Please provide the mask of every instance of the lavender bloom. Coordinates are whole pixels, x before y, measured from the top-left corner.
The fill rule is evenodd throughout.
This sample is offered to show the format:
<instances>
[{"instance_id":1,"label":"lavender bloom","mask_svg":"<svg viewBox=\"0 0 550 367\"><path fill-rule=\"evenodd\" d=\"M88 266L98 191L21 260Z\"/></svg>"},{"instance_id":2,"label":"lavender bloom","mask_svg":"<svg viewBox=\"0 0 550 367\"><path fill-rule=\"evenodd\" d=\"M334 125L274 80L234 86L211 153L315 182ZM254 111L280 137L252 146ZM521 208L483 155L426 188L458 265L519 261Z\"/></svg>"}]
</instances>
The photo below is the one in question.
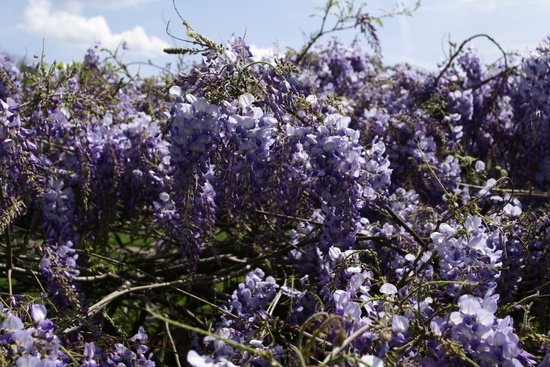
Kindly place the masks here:
<instances>
[{"instance_id":1,"label":"lavender bloom","mask_svg":"<svg viewBox=\"0 0 550 367\"><path fill-rule=\"evenodd\" d=\"M462 344L468 357L479 363L490 365L517 366L533 366L533 362L529 354L521 350L519 343L519 339L513 330L513 321L508 315L503 319L499 319L494 315L497 309L498 295L488 296L482 298L464 294L458 299L459 310L451 313L447 319L436 318L431 326L433 332L453 339Z\"/></svg>"},{"instance_id":2,"label":"lavender bloom","mask_svg":"<svg viewBox=\"0 0 550 367\"><path fill-rule=\"evenodd\" d=\"M209 358L211 357L203 356L199 355L196 351L192 350L187 353L187 360L190 365L194 367L238 367L226 359L227 358L222 357L215 359Z\"/></svg>"},{"instance_id":3,"label":"lavender bloom","mask_svg":"<svg viewBox=\"0 0 550 367\"><path fill-rule=\"evenodd\" d=\"M366 152L359 144L359 132L348 127L349 118L339 115L332 114L327 116L323 125L314 130L306 127L295 129L292 133L300 138L304 156L308 157L309 161L304 161L307 174L312 178L313 184L312 190L316 193L321 204L321 212L324 217L324 232L321 239L321 251L327 251L330 245L335 245L345 250L351 248L359 229L359 210L370 203L376 201L375 191L383 194L390 182L390 176L389 161L384 157L385 147L383 143L375 141L370 149ZM304 160L300 155L293 155L297 158Z\"/></svg>"},{"instance_id":4,"label":"lavender bloom","mask_svg":"<svg viewBox=\"0 0 550 367\"><path fill-rule=\"evenodd\" d=\"M148 367L153 367L156 365L152 358L152 353L145 354L149 349L145 344L149 338L141 326L136 334L131 339L133 342L133 348L129 348L122 344L118 343L114 344L109 350L101 350L97 348L92 351L93 345L92 343L86 345L84 357L87 362L92 364L95 363L92 359L95 354L99 354L100 363L98 364L103 367L131 367L135 366Z\"/></svg>"},{"instance_id":5,"label":"lavender bloom","mask_svg":"<svg viewBox=\"0 0 550 367\"><path fill-rule=\"evenodd\" d=\"M42 366L46 365L59 366L67 366L68 357L59 349L61 342L58 337L54 334L54 327L52 321L46 318L46 310L44 306L39 304L22 304L10 309L4 309L2 313L3 320L0 324L0 352L4 357L3 361L8 363L11 362L17 366ZM30 310L30 319L28 310Z\"/></svg>"},{"instance_id":6,"label":"lavender bloom","mask_svg":"<svg viewBox=\"0 0 550 367\"><path fill-rule=\"evenodd\" d=\"M519 179L530 183L536 187L542 189L550 182L550 159L548 141L544 138L549 132L549 119L550 113L546 102L548 91L547 85L550 72L547 61L549 57L550 43L546 38L535 51L525 57L521 65L521 72L515 80L511 103L514 108L516 125L514 127L514 140L516 144L511 156L516 164L513 168Z\"/></svg>"},{"instance_id":7,"label":"lavender bloom","mask_svg":"<svg viewBox=\"0 0 550 367\"><path fill-rule=\"evenodd\" d=\"M0 327L1 329L6 331L11 332L23 329L24 326L20 318L12 314L10 314L0 323Z\"/></svg>"},{"instance_id":8,"label":"lavender bloom","mask_svg":"<svg viewBox=\"0 0 550 367\"><path fill-rule=\"evenodd\" d=\"M39 366L40 360L40 358L34 356L30 356L26 358L24 357L20 357L16 360L15 365L17 367L35 367Z\"/></svg>"},{"instance_id":9,"label":"lavender bloom","mask_svg":"<svg viewBox=\"0 0 550 367\"><path fill-rule=\"evenodd\" d=\"M214 228L216 206L214 200L215 194L207 175L210 169L211 161L210 155L215 151L218 143L220 125L219 121L220 111L218 107L210 104L203 98L197 98L191 95L186 95L186 103L179 94L181 90L177 87L173 87L170 92L178 97L178 101L172 111L172 118L170 134L170 152L172 162L174 195L167 201L158 203L159 217L164 224L175 236L181 245L182 256L185 263L191 269L197 265L198 256L203 245L199 237L208 238L212 235Z\"/></svg>"},{"instance_id":10,"label":"lavender bloom","mask_svg":"<svg viewBox=\"0 0 550 367\"><path fill-rule=\"evenodd\" d=\"M500 273L502 252L500 243L505 240L499 231L487 232L480 218L476 216L472 216L465 219L464 229L467 233L455 239L454 235L458 229L446 224L441 225L438 232L434 232L431 236L440 257L441 278L445 280L464 281L471 282L471 286L475 291L474 295L481 296L495 291ZM447 292L451 295L461 295L461 285L448 285ZM476 268L476 273L469 272L470 268Z\"/></svg>"},{"instance_id":11,"label":"lavender bloom","mask_svg":"<svg viewBox=\"0 0 550 367\"><path fill-rule=\"evenodd\" d=\"M96 361L94 360L95 348L94 343L85 343L84 346L83 358L84 362L81 367L97 367L98 365Z\"/></svg>"},{"instance_id":12,"label":"lavender bloom","mask_svg":"<svg viewBox=\"0 0 550 367\"><path fill-rule=\"evenodd\" d=\"M19 68L15 64L6 54L0 53L0 69L3 69L0 72L4 73L5 77L0 77L0 100L6 101L8 98L19 99L20 81L21 74Z\"/></svg>"},{"instance_id":13,"label":"lavender bloom","mask_svg":"<svg viewBox=\"0 0 550 367\"><path fill-rule=\"evenodd\" d=\"M238 318L231 316L223 316L221 321L217 326L216 334L228 339L266 350L270 350L276 355L281 347L274 345L267 347L262 346L264 341L271 344L273 340L264 340L262 336L256 332L256 325L261 322L267 322L271 317L266 312L279 287L274 278L270 276L266 277L264 272L259 268L247 274L244 283L239 284L238 289L234 291L229 302L222 307ZM238 350L218 339L207 337L202 341L207 345L206 350L212 351L216 358L201 356L195 351L190 351L188 355L188 362L196 366L233 366L232 362L241 363L249 358L256 363L262 364L260 357L243 355Z\"/></svg>"}]
</instances>

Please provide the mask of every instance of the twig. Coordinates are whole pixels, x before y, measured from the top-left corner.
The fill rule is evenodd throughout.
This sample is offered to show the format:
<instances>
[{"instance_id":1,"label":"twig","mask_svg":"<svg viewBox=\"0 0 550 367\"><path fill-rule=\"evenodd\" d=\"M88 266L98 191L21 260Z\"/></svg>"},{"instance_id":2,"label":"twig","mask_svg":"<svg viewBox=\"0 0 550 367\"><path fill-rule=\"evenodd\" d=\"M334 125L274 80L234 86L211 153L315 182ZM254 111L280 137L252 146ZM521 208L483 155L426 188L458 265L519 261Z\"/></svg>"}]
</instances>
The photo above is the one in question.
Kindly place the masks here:
<instances>
[{"instance_id":1,"label":"twig","mask_svg":"<svg viewBox=\"0 0 550 367\"><path fill-rule=\"evenodd\" d=\"M177 351L177 348L170 331L169 323L167 322L164 323L164 324L168 339L170 343L170 345L174 354L174 356L176 363L178 367L181 367L181 363L179 359L179 355Z\"/></svg>"},{"instance_id":2,"label":"twig","mask_svg":"<svg viewBox=\"0 0 550 367\"><path fill-rule=\"evenodd\" d=\"M108 295L98 302L88 308L87 316L91 317L98 313L102 309L107 306L111 302L125 294L145 290L150 290L160 288L172 287L173 286L185 284L189 280L175 280L177 281L159 283L133 287L130 287L130 282L127 281L123 286Z\"/></svg>"},{"instance_id":3,"label":"twig","mask_svg":"<svg viewBox=\"0 0 550 367\"><path fill-rule=\"evenodd\" d=\"M300 217L285 215L283 214L273 213L266 211L258 209L255 210L256 214L257 213L275 217L285 219L300 221L305 223L312 224L322 225L324 223L317 221Z\"/></svg>"},{"instance_id":4,"label":"twig","mask_svg":"<svg viewBox=\"0 0 550 367\"><path fill-rule=\"evenodd\" d=\"M217 305L206 300L191 293L186 291L179 288L177 288L176 291L182 293L187 296L193 298L210 306L214 309L216 309L223 313L224 313L236 319L240 317L222 308Z\"/></svg>"},{"instance_id":5,"label":"twig","mask_svg":"<svg viewBox=\"0 0 550 367\"><path fill-rule=\"evenodd\" d=\"M231 339L224 338L215 333L214 333L169 319L168 317L158 312L151 307L147 307L147 311L155 317L163 321L195 333L214 338L215 339L220 340L227 344L231 346L247 352L251 354L251 355L255 355L270 362L273 366L284 367L276 360L275 360L272 354L268 352L261 349L257 349L240 343Z\"/></svg>"},{"instance_id":6,"label":"twig","mask_svg":"<svg viewBox=\"0 0 550 367\"><path fill-rule=\"evenodd\" d=\"M463 41L460 45L455 53L451 55L451 57L443 69L436 78L434 82L434 86L438 85L440 79L451 66L453 62L458 56L462 51L466 44L476 38L483 37L487 38L490 41L497 46L503 55L504 63L505 70L508 70L508 66L506 53L504 51L501 47L493 38L486 34L477 34ZM479 86L484 84L488 81L482 81Z\"/></svg>"},{"instance_id":7,"label":"twig","mask_svg":"<svg viewBox=\"0 0 550 367\"><path fill-rule=\"evenodd\" d=\"M509 194L513 196L523 196L539 198L550 199L550 193L536 192L537 191L526 190L508 189L496 188L496 185L492 187L488 188L484 186L477 185L464 183L459 183L460 186L470 187L480 189L486 189L488 192L493 191L506 194Z\"/></svg>"},{"instance_id":8,"label":"twig","mask_svg":"<svg viewBox=\"0 0 550 367\"><path fill-rule=\"evenodd\" d=\"M79 282L94 282L100 280L109 278L113 278L119 280L123 279L117 275L110 273L104 273L100 274L87 276L83 276L74 278L74 281Z\"/></svg>"},{"instance_id":9,"label":"twig","mask_svg":"<svg viewBox=\"0 0 550 367\"><path fill-rule=\"evenodd\" d=\"M403 227L406 231L410 233L414 238L426 251L430 249L429 248L428 246L422 238L412 229L391 209L391 208L387 207L385 209L396 222Z\"/></svg>"},{"instance_id":10,"label":"twig","mask_svg":"<svg viewBox=\"0 0 550 367\"><path fill-rule=\"evenodd\" d=\"M327 364L331 359L335 357L343 350L354 340L362 334L372 328L372 325L368 324L367 324L357 330L343 341L343 343L339 346L333 349L329 355L323 360L322 365L327 365Z\"/></svg>"},{"instance_id":11,"label":"twig","mask_svg":"<svg viewBox=\"0 0 550 367\"><path fill-rule=\"evenodd\" d=\"M10 228L10 223L8 222L5 229L5 235L7 250L7 259L6 263L7 269L7 277L8 293L10 297L13 295L12 282L13 258L13 247L11 239ZM3 204L4 200L4 194L3 185L0 185L0 209ZM8 213L8 220L10 219Z\"/></svg>"},{"instance_id":12,"label":"twig","mask_svg":"<svg viewBox=\"0 0 550 367\"><path fill-rule=\"evenodd\" d=\"M126 262L115 259L95 253L91 252L85 252L87 255L99 258L116 264L126 266L148 277L153 280L157 280L158 279L154 276L142 270L141 269Z\"/></svg>"},{"instance_id":13,"label":"twig","mask_svg":"<svg viewBox=\"0 0 550 367\"><path fill-rule=\"evenodd\" d=\"M325 34L324 28L329 14L330 14L330 9L334 6L334 1L329 0L325 7L325 12L322 19L320 28L318 32L310 37L310 40L306 46L302 50L296 61L297 64L300 64L305 57L310 48L317 42L317 40Z\"/></svg>"}]
</instances>

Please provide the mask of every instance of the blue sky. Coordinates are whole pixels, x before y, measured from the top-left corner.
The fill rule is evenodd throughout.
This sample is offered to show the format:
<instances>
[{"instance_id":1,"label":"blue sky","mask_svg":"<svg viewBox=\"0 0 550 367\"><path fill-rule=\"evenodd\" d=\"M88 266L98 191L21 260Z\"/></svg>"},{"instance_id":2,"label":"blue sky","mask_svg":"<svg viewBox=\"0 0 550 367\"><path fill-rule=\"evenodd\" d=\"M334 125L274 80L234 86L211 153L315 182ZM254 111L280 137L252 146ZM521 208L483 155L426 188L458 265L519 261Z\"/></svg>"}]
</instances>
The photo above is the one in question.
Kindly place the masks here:
<instances>
[{"instance_id":1,"label":"blue sky","mask_svg":"<svg viewBox=\"0 0 550 367\"><path fill-rule=\"evenodd\" d=\"M30 62L44 50L47 62L82 60L87 48L96 41L102 41L102 46L114 50L124 39L130 48L123 54L123 60L129 62L150 60L161 67L174 60L174 56L165 55L162 51L164 47L183 46L183 42L175 41L165 32L168 21L172 35L183 37L185 32L170 0L3 0L0 16L0 50ZM423 0L420 9L410 17L384 18L384 27L379 29L385 63L405 62L432 71L448 52L449 41L457 43L477 33L486 33L495 39L505 51L517 51L521 53L532 50L549 34L550 0ZM311 17L316 7L324 4L325 0L175 0L178 10L195 30L218 42L223 42L233 34L244 36L247 42L259 50L277 47L283 50L287 47L297 48L304 44L305 36L318 28L319 18ZM486 40L478 39L473 43L487 62L493 62L499 55L498 48ZM397 1L391 0L369 0L367 9L372 15L377 16L394 7ZM154 69L141 66L141 74L155 73ZM346 42L351 40L351 34L343 34L339 36ZM405 4L413 4L414 0L400 0Z\"/></svg>"}]
</instances>

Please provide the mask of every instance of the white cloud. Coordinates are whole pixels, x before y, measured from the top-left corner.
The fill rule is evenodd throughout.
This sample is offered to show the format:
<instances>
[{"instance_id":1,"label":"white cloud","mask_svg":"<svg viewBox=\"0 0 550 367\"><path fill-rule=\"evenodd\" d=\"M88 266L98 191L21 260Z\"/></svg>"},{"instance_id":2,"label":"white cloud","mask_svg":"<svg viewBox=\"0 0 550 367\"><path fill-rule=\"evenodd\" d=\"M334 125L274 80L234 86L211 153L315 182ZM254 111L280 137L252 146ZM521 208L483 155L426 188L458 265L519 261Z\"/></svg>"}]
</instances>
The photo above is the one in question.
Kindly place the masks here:
<instances>
[{"instance_id":1,"label":"white cloud","mask_svg":"<svg viewBox=\"0 0 550 367\"><path fill-rule=\"evenodd\" d=\"M280 53L275 49L273 48L265 48L259 47L253 44L252 43L249 47L255 61L262 61L260 60L272 61L275 59L274 58L278 57Z\"/></svg>"},{"instance_id":2,"label":"white cloud","mask_svg":"<svg viewBox=\"0 0 550 367\"><path fill-rule=\"evenodd\" d=\"M77 1L71 1L72 5L61 10L53 9L51 0L29 0L24 12L24 22L16 27L29 33L38 35L46 40L57 40L68 46L78 48L87 48L95 42L100 41L102 46L113 51L125 40L129 48L128 54L151 57L163 55L163 49L171 45L157 37L148 35L143 27L137 26L119 33L113 33L110 28L104 16L96 16L87 18L80 13L81 8ZM131 2L128 0L112 0L113 3L121 4Z\"/></svg>"},{"instance_id":3,"label":"white cloud","mask_svg":"<svg viewBox=\"0 0 550 367\"><path fill-rule=\"evenodd\" d=\"M92 2L89 0L58 0L57 2L63 4L60 6L64 9L70 8L81 9L85 5L90 5L109 8L116 8L130 6L136 6L147 2L158 1L156 0L95 0Z\"/></svg>"}]
</instances>

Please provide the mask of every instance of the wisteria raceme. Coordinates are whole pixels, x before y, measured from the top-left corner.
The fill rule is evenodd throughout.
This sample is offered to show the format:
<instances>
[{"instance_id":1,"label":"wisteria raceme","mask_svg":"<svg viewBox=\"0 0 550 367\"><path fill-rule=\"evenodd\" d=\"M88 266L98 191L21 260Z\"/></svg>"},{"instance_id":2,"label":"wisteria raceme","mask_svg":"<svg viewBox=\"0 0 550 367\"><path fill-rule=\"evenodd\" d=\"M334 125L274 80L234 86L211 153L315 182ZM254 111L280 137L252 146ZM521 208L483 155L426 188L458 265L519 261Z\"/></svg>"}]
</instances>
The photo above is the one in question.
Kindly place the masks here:
<instances>
[{"instance_id":1,"label":"wisteria raceme","mask_svg":"<svg viewBox=\"0 0 550 367\"><path fill-rule=\"evenodd\" d=\"M440 262L442 279L450 281L465 281L470 283L476 295L481 295L494 292L500 273L502 250L499 250L498 242L503 240L498 231L486 234L479 217L467 217L464 224L469 237L453 238L457 230L448 225L442 225L439 232L434 232L431 237L442 260ZM451 284L447 290L452 297L457 295L455 286ZM473 274L467 271L468 267L477 268L477 273Z\"/></svg>"},{"instance_id":2,"label":"wisteria raceme","mask_svg":"<svg viewBox=\"0 0 550 367\"><path fill-rule=\"evenodd\" d=\"M0 201L3 216L9 217L2 226L3 231L9 222L23 213L25 209L27 200L29 200L32 192L37 189L38 183L33 174L36 173L39 162L35 155L37 146L33 141L34 131L21 126L21 119L18 112L19 104L16 104L11 98L6 101L0 100L2 109L0 117L0 137L1 141L0 148L0 165L2 172L0 177L2 185L0 189L1 194Z\"/></svg>"},{"instance_id":3,"label":"wisteria raceme","mask_svg":"<svg viewBox=\"0 0 550 367\"><path fill-rule=\"evenodd\" d=\"M18 97L20 85L20 70L10 58L5 54L0 54L0 71L1 75L0 80L0 100L6 101L9 97L15 100L18 100Z\"/></svg>"},{"instance_id":4,"label":"wisteria raceme","mask_svg":"<svg viewBox=\"0 0 550 367\"><path fill-rule=\"evenodd\" d=\"M549 181L549 150L548 143L545 137L548 133L548 118L549 114L547 104L549 70L547 63L550 49L548 39L545 39L535 51L525 57L519 68L521 72L517 77L515 85L516 87L511 95L511 102L517 115L514 127L516 140L521 147L516 153L518 162L523 162L524 166L520 171L516 165L517 175L538 188L546 188Z\"/></svg>"},{"instance_id":5,"label":"wisteria raceme","mask_svg":"<svg viewBox=\"0 0 550 367\"><path fill-rule=\"evenodd\" d=\"M128 340L132 343L132 347L129 347L120 343L117 343L107 350L103 350L98 348L93 349L95 344L89 343L84 346L84 352L83 356L86 363L93 367L95 353L99 354L97 355L95 360L99 360L99 365L107 367L117 367L122 366L127 367L134 366L153 367L157 364L151 360L152 353L148 353L149 348L146 344L148 340L148 336L144 331L143 327L140 326L137 333Z\"/></svg>"},{"instance_id":6,"label":"wisteria raceme","mask_svg":"<svg viewBox=\"0 0 550 367\"><path fill-rule=\"evenodd\" d=\"M226 115L222 123L223 136L220 148L216 154L216 169L212 177L212 182L217 194L216 202L219 209L218 215L231 223L243 223L254 220L255 212L259 210L283 215L298 216L309 209L300 198L300 192L303 188L302 178L290 183L287 175L292 169L289 165L293 149L290 142L281 141L283 132L282 125L271 112L265 112L259 107L253 106L254 97L247 92L227 106ZM280 217L271 221L274 228L284 226L287 221Z\"/></svg>"},{"instance_id":7,"label":"wisteria raceme","mask_svg":"<svg viewBox=\"0 0 550 367\"><path fill-rule=\"evenodd\" d=\"M515 65L512 59L508 70L501 64L484 67L479 54L475 49L470 47L467 51L457 57L457 68L450 71L451 75L447 84L442 86L447 93L447 111L451 116L456 113L460 116L453 125L456 130L460 127L461 137L460 144L463 149L473 156L484 161L492 160L496 163L505 166L506 162L510 157L503 152L495 148L495 141L508 141L514 133L510 118L513 113L510 107L510 95L513 89L509 81L508 76ZM454 89L457 83L462 83L461 89Z\"/></svg>"},{"instance_id":8,"label":"wisteria raceme","mask_svg":"<svg viewBox=\"0 0 550 367\"><path fill-rule=\"evenodd\" d=\"M323 216L323 232L320 245L321 251L326 253L330 245L335 245L345 250L350 248L359 229L360 215L359 210L377 199L376 194L383 196L386 189L390 182L391 171L388 167L389 163L384 156L385 147L383 143L375 141L371 149L366 150L358 144L359 133L355 130L348 128L349 118L334 114L326 116L324 125L316 129L308 128L292 128L291 136L296 135L300 137L300 146L307 160L306 165L306 173L310 178L317 199L320 203L320 209Z\"/></svg>"},{"instance_id":9,"label":"wisteria raceme","mask_svg":"<svg viewBox=\"0 0 550 367\"><path fill-rule=\"evenodd\" d=\"M3 363L7 363L12 362L8 365L24 366L28 365L32 366L45 365L67 366L69 361L68 357L61 349L61 342L54 332L54 326L51 320L47 318L46 308L41 304L35 304L29 303L12 309L6 308L1 304L0 308L2 319L0 323L0 343L1 352L4 357Z\"/></svg>"},{"instance_id":10,"label":"wisteria raceme","mask_svg":"<svg viewBox=\"0 0 550 367\"><path fill-rule=\"evenodd\" d=\"M184 263L191 269L197 265L199 255L203 246L199 237L212 238L215 224L215 193L208 179L208 174L212 167L211 152L216 150L220 136L220 108L210 104L203 98L197 98L192 95L180 96L182 90L178 87L172 87L171 91L178 99L171 112L170 145L169 150L172 163L173 187L174 191L172 196L165 192L162 194L161 201L157 203L158 216L168 229L173 232L179 243Z\"/></svg>"},{"instance_id":11,"label":"wisteria raceme","mask_svg":"<svg viewBox=\"0 0 550 367\"><path fill-rule=\"evenodd\" d=\"M466 357L483 365L522 366L533 366L535 362L530 354L522 351L518 336L514 332L512 319L508 316L502 319L495 316L497 309L498 295L487 295L482 298L468 294L464 294L458 300L459 310L455 311L444 317L436 316L430 324L430 328L434 335L442 340L447 337L460 343L466 352ZM456 365L455 362L449 360L442 355L441 342L434 340L429 342L430 348L436 357L430 357L425 360L427 366L439 366Z\"/></svg>"},{"instance_id":12,"label":"wisteria raceme","mask_svg":"<svg viewBox=\"0 0 550 367\"><path fill-rule=\"evenodd\" d=\"M350 109L354 109L358 105L363 105L362 95L367 92L366 87L377 74L377 70L380 66L380 60L375 56L368 55L356 44L347 46L335 40L327 45L318 45L304 63L305 67L300 69L300 73L296 78L300 83L297 87L299 92L305 95L314 95L321 100L335 98L342 99L342 108L346 108L348 103ZM294 62L296 55L290 53L287 57L287 61Z\"/></svg>"},{"instance_id":13,"label":"wisteria raceme","mask_svg":"<svg viewBox=\"0 0 550 367\"><path fill-rule=\"evenodd\" d=\"M275 344L271 337L266 337L256 330L259 324L273 321L273 317L269 309L279 287L274 278L270 276L266 277L264 272L259 268L246 275L244 283L239 284L238 289L234 291L227 304L222 307L228 312L216 326L216 334L221 338L205 337L203 341L206 351L213 351L215 365L222 366L228 363L236 363L240 365L246 362L262 365L261 358L256 357L243 353L225 342L224 339L235 341L245 345L250 345L272 351L277 359L282 358L276 354L282 354L282 347ZM194 365L193 361L199 358L192 350L188 356L188 362ZM203 359L202 364L207 362Z\"/></svg>"},{"instance_id":14,"label":"wisteria raceme","mask_svg":"<svg viewBox=\"0 0 550 367\"><path fill-rule=\"evenodd\" d=\"M148 338L141 326L138 331L130 340L134 343L131 348L118 344L107 350L95 347L93 342L84 342L81 357L67 354L67 350L58 336L54 322L47 317L47 308L42 304L31 302L24 302L15 304L11 309L0 305L0 314L2 318L0 325L0 350L3 356L2 362L15 366L69 366L72 359L82 359L82 366L92 367L103 366L135 366L154 367L155 363L151 359L151 354L147 353L149 349L146 345Z\"/></svg>"},{"instance_id":15,"label":"wisteria raceme","mask_svg":"<svg viewBox=\"0 0 550 367\"><path fill-rule=\"evenodd\" d=\"M78 235L74 232L75 200L71 187L65 188L63 182L51 178L44 194L43 204L44 230L46 240L41 250L43 254L39 266L42 271L49 279L48 286L51 296L60 307L67 307L76 301L75 297L76 290L73 282L75 277L79 274L77 263L78 257L72 244L78 242Z\"/></svg>"}]
</instances>

